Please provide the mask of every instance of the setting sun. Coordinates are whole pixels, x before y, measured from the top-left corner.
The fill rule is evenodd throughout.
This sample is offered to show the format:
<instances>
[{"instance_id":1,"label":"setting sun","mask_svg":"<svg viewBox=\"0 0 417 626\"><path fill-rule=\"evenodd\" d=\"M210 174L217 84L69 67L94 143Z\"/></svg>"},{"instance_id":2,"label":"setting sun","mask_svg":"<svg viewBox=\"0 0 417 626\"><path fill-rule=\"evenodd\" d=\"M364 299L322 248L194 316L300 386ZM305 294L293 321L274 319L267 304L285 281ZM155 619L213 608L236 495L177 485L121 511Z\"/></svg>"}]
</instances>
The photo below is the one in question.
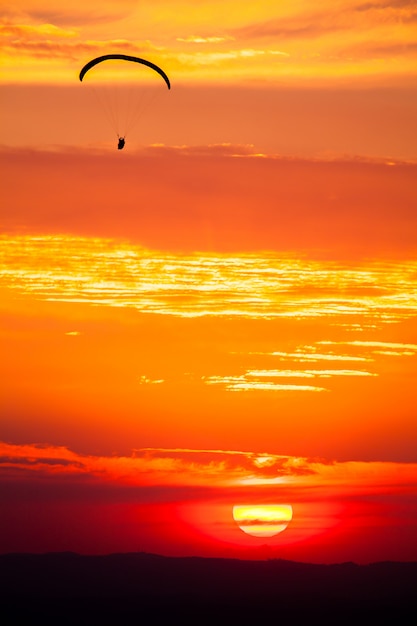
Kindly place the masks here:
<instances>
[{"instance_id":1,"label":"setting sun","mask_svg":"<svg viewBox=\"0 0 417 626\"><path fill-rule=\"evenodd\" d=\"M235 505L233 508L233 517L236 522L242 531L253 536L262 538L271 537L285 530L292 519L293 512L291 505Z\"/></svg>"}]
</instances>

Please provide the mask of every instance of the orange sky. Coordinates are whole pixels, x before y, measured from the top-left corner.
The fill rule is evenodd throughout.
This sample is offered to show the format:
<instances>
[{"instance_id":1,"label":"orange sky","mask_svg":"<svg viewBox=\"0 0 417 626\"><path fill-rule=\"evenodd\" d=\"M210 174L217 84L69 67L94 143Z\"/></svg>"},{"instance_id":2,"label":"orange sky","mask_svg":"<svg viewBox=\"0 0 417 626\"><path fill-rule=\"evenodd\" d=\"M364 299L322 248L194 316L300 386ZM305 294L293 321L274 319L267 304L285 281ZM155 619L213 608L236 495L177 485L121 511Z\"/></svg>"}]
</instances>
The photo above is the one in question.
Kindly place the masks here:
<instances>
[{"instance_id":1,"label":"orange sky","mask_svg":"<svg viewBox=\"0 0 417 626\"><path fill-rule=\"evenodd\" d=\"M273 556L319 562L417 559L415 489L417 333L416 166L416 3L391 0L298 2L176 1L77 3L57 11L56 2L16 0L2 8L0 161L4 182L0 191L0 342L3 358L0 364L1 551L77 550L83 552L146 550L163 553L266 558ZM115 130L90 85L78 82L78 72L90 58L110 51L140 55L162 66L171 79L171 92L155 83L156 98L127 135L126 149L117 152ZM292 504L294 517L283 533L269 539L247 536L232 519L233 505ZM131 96L122 76L121 101Z\"/></svg>"}]
</instances>

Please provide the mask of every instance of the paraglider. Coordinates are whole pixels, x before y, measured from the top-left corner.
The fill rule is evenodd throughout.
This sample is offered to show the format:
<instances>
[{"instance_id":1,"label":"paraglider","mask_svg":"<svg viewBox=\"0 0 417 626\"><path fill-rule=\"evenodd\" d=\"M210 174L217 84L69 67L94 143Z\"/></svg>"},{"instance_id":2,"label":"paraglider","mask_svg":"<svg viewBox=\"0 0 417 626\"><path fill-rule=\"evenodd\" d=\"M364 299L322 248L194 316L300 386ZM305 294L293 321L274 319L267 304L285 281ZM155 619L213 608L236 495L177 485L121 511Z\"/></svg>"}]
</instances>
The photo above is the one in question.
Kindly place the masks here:
<instances>
[{"instance_id":1,"label":"paraglider","mask_svg":"<svg viewBox=\"0 0 417 626\"><path fill-rule=\"evenodd\" d=\"M125 146L127 130L132 126L139 111L143 106L141 102L131 102L132 96L128 89L125 74L124 62L133 63L150 69L161 77L168 89L171 89L170 81L167 75L160 67L148 60L134 56L122 54L106 54L93 59L84 65L79 74L79 80L82 82L86 75L94 68L104 63L106 66L108 61L120 61L123 63L121 73L122 79L117 89L125 90L124 93L129 100L126 104L125 110L121 111L124 102L120 103L119 98L121 91L110 93L113 88L116 89L117 81L105 77L107 84L107 90L95 94L103 107L106 114L117 135L118 139L117 149L122 150ZM148 85L145 76L145 81L137 81L136 69L130 78L135 90L137 90L137 97L140 97L141 91L145 92ZM98 72L95 78L102 83L102 79L103 73ZM139 78L144 77L139 72ZM97 84L92 86L97 88ZM123 128L119 125L123 123Z\"/></svg>"}]
</instances>

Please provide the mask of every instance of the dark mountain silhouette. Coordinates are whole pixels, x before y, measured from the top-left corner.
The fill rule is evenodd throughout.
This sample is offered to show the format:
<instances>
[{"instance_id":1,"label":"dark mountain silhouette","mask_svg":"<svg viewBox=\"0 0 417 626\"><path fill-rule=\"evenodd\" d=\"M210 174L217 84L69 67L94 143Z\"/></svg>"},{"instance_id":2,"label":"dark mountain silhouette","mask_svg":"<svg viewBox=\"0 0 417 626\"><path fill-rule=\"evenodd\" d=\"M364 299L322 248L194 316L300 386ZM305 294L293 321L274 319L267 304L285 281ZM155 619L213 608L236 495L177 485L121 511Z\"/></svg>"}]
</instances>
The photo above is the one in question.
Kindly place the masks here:
<instances>
[{"instance_id":1,"label":"dark mountain silhouette","mask_svg":"<svg viewBox=\"0 0 417 626\"><path fill-rule=\"evenodd\" d=\"M98 625L111 624L164 624L227 625L257 624L268 618L268 623L292 626L296 624L399 624L403 625L417 623L416 597L417 563L384 562L367 565L348 563L329 565L315 565L280 560L258 561L188 557L166 557L142 553L83 556L73 553L50 553L41 555L29 554L12 554L0 555L1 622L4 626L14 624Z\"/></svg>"}]
</instances>

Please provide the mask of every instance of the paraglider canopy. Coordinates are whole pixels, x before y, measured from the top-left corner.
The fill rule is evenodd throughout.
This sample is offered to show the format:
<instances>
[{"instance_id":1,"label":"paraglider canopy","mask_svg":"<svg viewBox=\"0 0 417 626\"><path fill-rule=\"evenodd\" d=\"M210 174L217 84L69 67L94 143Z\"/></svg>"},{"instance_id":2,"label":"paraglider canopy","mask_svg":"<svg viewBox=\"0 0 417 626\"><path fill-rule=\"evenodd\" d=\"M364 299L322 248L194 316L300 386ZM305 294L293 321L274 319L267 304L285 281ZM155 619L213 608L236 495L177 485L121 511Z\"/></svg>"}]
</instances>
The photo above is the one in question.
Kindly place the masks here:
<instances>
[{"instance_id":1,"label":"paraglider canopy","mask_svg":"<svg viewBox=\"0 0 417 626\"><path fill-rule=\"evenodd\" d=\"M80 81L82 81L86 73L92 68L98 64L108 60L123 60L141 64L146 66L152 69L162 76L167 85L168 89L170 89L170 82L168 77L164 71L159 67L155 64L151 62L141 58L133 56L121 54L108 54L93 59L84 66L80 72L79 77Z\"/></svg>"}]
</instances>

